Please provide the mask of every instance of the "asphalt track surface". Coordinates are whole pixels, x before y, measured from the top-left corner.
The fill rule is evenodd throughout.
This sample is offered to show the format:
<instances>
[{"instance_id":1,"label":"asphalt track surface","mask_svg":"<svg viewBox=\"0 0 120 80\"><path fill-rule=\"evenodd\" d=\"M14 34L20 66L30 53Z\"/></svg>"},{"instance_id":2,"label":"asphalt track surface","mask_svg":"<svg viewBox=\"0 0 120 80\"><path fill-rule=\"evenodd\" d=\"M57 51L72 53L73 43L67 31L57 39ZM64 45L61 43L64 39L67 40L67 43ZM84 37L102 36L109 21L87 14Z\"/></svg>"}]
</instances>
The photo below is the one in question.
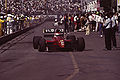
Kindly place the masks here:
<instances>
[{"instance_id":1,"label":"asphalt track surface","mask_svg":"<svg viewBox=\"0 0 120 80\"><path fill-rule=\"evenodd\" d=\"M38 52L37 50L33 49L33 43L32 45L33 36L38 35L42 35L43 28L48 28L52 27L52 22L45 22L45 23L41 25L36 28L29 31L19 36L12 40L1 46L0 47L0 80L120 80L120 44L118 44L118 48L111 51L108 51L104 50L104 38L100 38L97 32L93 32L88 36L83 35L86 33L82 32L71 33L74 34L77 36L81 36L84 37L86 44L86 46L85 51L81 52ZM117 43L120 43L120 39L118 35L117 36Z\"/></svg>"}]
</instances>

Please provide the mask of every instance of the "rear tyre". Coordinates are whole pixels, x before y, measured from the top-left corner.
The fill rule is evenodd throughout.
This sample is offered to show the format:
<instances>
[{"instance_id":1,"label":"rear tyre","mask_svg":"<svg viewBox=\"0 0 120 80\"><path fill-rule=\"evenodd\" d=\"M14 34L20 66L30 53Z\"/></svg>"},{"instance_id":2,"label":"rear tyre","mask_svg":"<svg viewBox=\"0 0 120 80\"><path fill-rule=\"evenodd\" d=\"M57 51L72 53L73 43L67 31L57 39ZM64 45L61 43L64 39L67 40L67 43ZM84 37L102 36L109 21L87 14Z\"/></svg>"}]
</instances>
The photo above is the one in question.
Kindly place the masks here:
<instances>
[{"instance_id":1,"label":"rear tyre","mask_svg":"<svg viewBox=\"0 0 120 80\"><path fill-rule=\"evenodd\" d=\"M33 39L33 47L34 49L38 49L38 45L39 41L41 38L41 36L34 36Z\"/></svg>"},{"instance_id":2,"label":"rear tyre","mask_svg":"<svg viewBox=\"0 0 120 80\"><path fill-rule=\"evenodd\" d=\"M77 46L78 44L77 49L79 51L83 51L85 48L85 41L83 37L79 37L78 39L77 37Z\"/></svg>"},{"instance_id":3,"label":"rear tyre","mask_svg":"<svg viewBox=\"0 0 120 80\"><path fill-rule=\"evenodd\" d=\"M65 45L68 47L72 50L76 50L75 49L76 38L75 35L69 35L65 38L72 41L68 44L70 45Z\"/></svg>"},{"instance_id":4,"label":"rear tyre","mask_svg":"<svg viewBox=\"0 0 120 80\"><path fill-rule=\"evenodd\" d=\"M38 51L43 52L46 50L46 40L43 38L41 38L38 45Z\"/></svg>"}]
</instances>

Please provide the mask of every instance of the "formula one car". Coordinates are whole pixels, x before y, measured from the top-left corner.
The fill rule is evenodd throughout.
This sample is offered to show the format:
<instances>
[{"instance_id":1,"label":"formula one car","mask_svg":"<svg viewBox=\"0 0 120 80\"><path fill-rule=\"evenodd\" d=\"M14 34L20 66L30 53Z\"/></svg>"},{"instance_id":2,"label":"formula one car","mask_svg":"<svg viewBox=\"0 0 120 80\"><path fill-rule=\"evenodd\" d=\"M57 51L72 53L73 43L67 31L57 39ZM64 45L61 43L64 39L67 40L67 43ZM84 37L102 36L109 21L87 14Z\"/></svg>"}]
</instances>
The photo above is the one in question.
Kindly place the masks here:
<instances>
[{"instance_id":1,"label":"formula one car","mask_svg":"<svg viewBox=\"0 0 120 80\"><path fill-rule=\"evenodd\" d=\"M45 37L38 36L34 36L33 39L33 48L35 49L39 49L37 50L41 52L48 51L56 51L60 50L65 51L83 51L85 48L85 42L83 37L77 37L74 35L66 35L66 37L64 36L61 29L55 29L51 32L52 34L55 30L55 32L52 36L51 34L52 37L51 40L46 40ZM44 33L49 33L50 34L51 29L47 30L44 30Z\"/></svg>"}]
</instances>

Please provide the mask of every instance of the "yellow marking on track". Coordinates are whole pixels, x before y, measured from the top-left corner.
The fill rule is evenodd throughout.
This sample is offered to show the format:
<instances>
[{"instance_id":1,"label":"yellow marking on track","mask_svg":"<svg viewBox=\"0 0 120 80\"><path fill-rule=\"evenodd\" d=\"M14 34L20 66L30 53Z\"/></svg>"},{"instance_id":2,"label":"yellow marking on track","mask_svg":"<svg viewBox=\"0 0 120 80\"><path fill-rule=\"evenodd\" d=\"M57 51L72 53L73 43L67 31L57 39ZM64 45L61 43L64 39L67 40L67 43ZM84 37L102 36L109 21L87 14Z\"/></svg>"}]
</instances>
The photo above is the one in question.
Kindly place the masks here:
<instances>
[{"instance_id":1,"label":"yellow marking on track","mask_svg":"<svg viewBox=\"0 0 120 80\"><path fill-rule=\"evenodd\" d=\"M72 52L68 53L70 54L74 68L74 72L69 76L64 80L71 80L78 72L79 74L79 68L74 56Z\"/></svg>"}]
</instances>

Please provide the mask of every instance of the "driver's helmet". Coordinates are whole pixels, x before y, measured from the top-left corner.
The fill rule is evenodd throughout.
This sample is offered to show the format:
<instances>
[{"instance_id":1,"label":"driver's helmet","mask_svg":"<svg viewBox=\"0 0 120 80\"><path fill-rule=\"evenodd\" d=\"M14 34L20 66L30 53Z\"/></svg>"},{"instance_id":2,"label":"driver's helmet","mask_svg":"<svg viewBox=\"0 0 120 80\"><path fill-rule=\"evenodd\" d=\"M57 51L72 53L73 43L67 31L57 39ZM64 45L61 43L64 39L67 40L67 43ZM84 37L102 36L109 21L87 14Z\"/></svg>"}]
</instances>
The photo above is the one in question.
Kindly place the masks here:
<instances>
[{"instance_id":1,"label":"driver's helmet","mask_svg":"<svg viewBox=\"0 0 120 80\"><path fill-rule=\"evenodd\" d=\"M60 33L60 30L58 29L56 29L56 33Z\"/></svg>"},{"instance_id":2,"label":"driver's helmet","mask_svg":"<svg viewBox=\"0 0 120 80\"><path fill-rule=\"evenodd\" d=\"M54 38L55 37L60 35L60 30L58 28L54 34Z\"/></svg>"}]
</instances>

